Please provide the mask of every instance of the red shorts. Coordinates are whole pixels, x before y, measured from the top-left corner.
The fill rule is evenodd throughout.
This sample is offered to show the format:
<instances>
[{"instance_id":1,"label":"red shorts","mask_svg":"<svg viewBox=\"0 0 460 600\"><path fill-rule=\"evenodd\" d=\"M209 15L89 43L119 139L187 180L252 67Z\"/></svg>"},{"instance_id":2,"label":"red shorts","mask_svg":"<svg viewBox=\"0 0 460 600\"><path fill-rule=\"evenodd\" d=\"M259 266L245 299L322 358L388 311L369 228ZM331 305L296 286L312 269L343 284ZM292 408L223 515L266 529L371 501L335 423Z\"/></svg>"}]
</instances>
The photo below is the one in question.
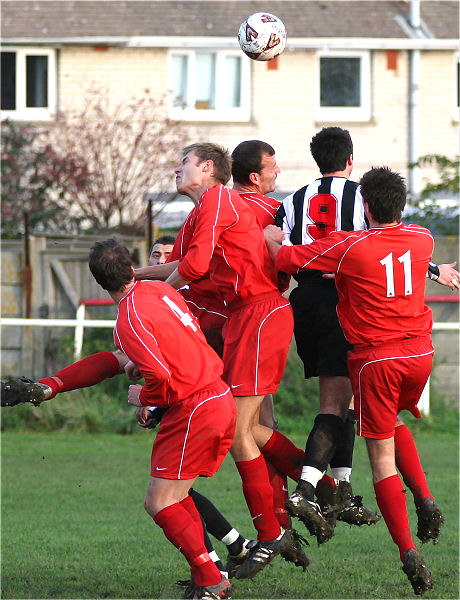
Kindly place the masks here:
<instances>
[{"instance_id":1,"label":"red shorts","mask_svg":"<svg viewBox=\"0 0 460 600\"><path fill-rule=\"evenodd\" d=\"M180 291L189 309L197 319L208 343L217 353L222 358L223 346L222 330L229 317L229 310L223 303L223 301L216 297L204 296L198 294L191 289L187 288Z\"/></svg>"},{"instance_id":2,"label":"red shorts","mask_svg":"<svg viewBox=\"0 0 460 600\"><path fill-rule=\"evenodd\" d=\"M234 396L256 396L275 393L283 375L293 331L293 320L292 309L288 301L276 292L265 295L257 296L251 301L233 308L232 313L223 331L224 339L224 351L223 355L224 371L222 377L230 386Z\"/></svg>"},{"instance_id":3,"label":"red shorts","mask_svg":"<svg viewBox=\"0 0 460 600\"><path fill-rule=\"evenodd\" d=\"M434 351L430 338L412 338L348 352L348 367L354 395L355 414L357 421L357 433L362 436L377 439L386 439L394 436L397 413L402 410L408 410L417 418L421 417L417 405L431 371Z\"/></svg>"},{"instance_id":4,"label":"red shorts","mask_svg":"<svg viewBox=\"0 0 460 600\"><path fill-rule=\"evenodd\" d=\"M218 470L233 442L236 419L236 407L234 399L227 385L222 380L213 386L201 391L169 407L162 420L152 449L151 462L151 476L168 479L192 479L200 475L211 476Z\"/></svg>"}]
</instances>

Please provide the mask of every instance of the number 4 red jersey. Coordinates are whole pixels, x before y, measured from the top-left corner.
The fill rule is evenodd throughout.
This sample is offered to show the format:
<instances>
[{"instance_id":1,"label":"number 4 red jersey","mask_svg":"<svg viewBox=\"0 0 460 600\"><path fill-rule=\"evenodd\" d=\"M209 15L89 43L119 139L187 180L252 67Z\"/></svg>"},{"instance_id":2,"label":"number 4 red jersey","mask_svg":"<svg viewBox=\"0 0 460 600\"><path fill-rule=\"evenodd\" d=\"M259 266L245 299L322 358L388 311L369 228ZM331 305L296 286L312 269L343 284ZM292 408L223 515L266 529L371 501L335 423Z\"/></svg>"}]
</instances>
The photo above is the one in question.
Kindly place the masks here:
<instances>
[{"instance_id":1,"label":"number 4 red jersey","mask_svg":"<svg viewBox=\"0 0 460 600\"><path fill-rule=\"evenodd\" d=\"M393 226L353 232L338 231L308 245L300 246L284 246L280 249L275 264L277 269L291 274L310 269L336 273L335 281L339 299L337 311L341 326L348 341L355 346L374 345L388 341L430 335L432 327L432 312L425 304L425 287L428 264L432 256L434 241L430 231L420 226L399 223Z\"/></svg>"},{"instance_id":2,"label":"number 4 red jersey","mask_svg":"<svg viewBox=\"0 0 460 600\"><path fill-rule=\"evenodd\" d=\"M197 322L179 293L168 284L163 282L142 280L137 282L119 303L117 320L114 335L115 344L121 350L136 364L145 380L140 395L140 402L145 405L168 406L218 382L223 370L223 363L208 344Z\"/></svg>"}]
</instances>

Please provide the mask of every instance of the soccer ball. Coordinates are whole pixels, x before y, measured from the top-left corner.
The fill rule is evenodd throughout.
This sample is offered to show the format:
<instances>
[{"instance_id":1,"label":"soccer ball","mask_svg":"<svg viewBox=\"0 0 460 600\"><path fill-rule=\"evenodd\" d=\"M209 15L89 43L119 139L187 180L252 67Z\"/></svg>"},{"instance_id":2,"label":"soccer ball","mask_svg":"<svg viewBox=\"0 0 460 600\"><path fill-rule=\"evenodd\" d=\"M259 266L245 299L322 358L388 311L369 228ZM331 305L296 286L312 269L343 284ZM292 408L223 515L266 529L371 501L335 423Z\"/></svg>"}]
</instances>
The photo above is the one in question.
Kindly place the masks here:
<instances>
[{"instance_id":1,"label":"soccer ball","mask_svg":"<svg viewBox=\"0 0 460 600\"><path fill-rule=\"evenodd\" d=\"M258 61L267 61L272 59L282 53L285 47L287 38L285 26L281 20L274 15L267 12L261 12L250 15L241 25L238 34L238 41L243 52L252 59Z\"/></svg>"}]
</instances>

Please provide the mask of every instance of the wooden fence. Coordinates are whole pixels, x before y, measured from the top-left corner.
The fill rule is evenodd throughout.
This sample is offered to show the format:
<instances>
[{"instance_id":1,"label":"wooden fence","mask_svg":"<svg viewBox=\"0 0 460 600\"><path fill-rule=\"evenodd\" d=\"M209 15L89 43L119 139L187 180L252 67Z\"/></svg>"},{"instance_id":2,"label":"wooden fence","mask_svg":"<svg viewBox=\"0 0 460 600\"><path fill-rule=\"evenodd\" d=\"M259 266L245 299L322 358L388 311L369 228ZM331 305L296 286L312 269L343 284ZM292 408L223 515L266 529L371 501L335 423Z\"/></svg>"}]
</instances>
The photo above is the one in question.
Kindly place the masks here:
<instances>
[{"instance_id":1,"label":"wooden fence","mask_svg":"<svg viewBox=\"0 0 460 600\"><path fill-rule=\"evenodd\" d=\"M83 236L76 238L58 238L30 236L27 258L23 242L3 240L1 244L1 318L68 319L73 323L66 328L51 326L1 326L1 348L2 358L1 375L22 375L37 379L60 369L72 359L77 311L82 299L95 298L107 298L107 294L94 282L87 265L89 249L101 236ZM458 402L459 384L459 302L446 302L438 299L430 303L434 316L434 321L447 327L437 327L433 332L433 340L436 352L434 374L432 381L438 392L451 402ZM458 240L453 238L437 238L434 259L437 263L458 261ZM139 265L147 262L147 242L141 238L125 238L125 243L137 256ZM113 305L104 308L87 306L85 310L85 319L114 319L116 313ZM455 296L457 293L428 280L427 296ZM69 339L69 353L62 355L60 341L65 334Z\"/></svg>"}]
</instances>

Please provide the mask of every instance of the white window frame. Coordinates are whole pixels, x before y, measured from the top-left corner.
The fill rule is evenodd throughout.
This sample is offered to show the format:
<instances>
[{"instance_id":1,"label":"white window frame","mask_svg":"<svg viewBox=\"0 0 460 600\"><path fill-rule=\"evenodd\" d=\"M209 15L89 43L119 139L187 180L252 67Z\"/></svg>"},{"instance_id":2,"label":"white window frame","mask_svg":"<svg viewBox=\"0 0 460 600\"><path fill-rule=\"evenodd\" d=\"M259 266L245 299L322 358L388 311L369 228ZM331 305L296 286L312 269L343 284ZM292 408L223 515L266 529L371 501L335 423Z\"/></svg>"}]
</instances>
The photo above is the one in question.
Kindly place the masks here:
<instances>
[{"instance_id":1,"label":"white window frame","mask_svg":"<svg viewBox=\"0 0 460 600\"><path fill-rule=\"evenodd\" d=\"M168 60L168 88L171 95L172 86L172 55L186 55L188 59L187 98L193 100L195 96L195 75L196 55L200 53L214 53L216 57L216 71L217 75L216 88L216 109L198 109L188 106L184 108L173 105L173 98L170 96L169 112L171 118L179 120L194 121L222 121L245 122L250 120L251 106L251 78L250 59L237 50L217 50L210 48L182 49L170 49ZM220 78L225 78L225 58L235 56L241 59L241 78L240 82L241 96L241 107L229 107L224 105L224 94L225 86L221 84Z\"/></svg>"},{"instance_id":2,"label":"white window frame","mask_svg":"<svg viewBox=\"0 0 460 600\"><path fill-rule=\"evenodd\" d=\"M16 110L1 110L1 120L8 118L12 120L43 121L51 120L56 113L57 97L56 50L52 48L24 47L12 47L2 46L1 52L12 52L16 53ZM48 107L26 107L26 57L32 55L47 56L48 60L48 78L47 85Z\"/></svg>"},{"instance_id":3,"label":"white window frame","mask_svg":"<svg viewBox=\"0 0 460 600\"><path fill-rule=\"evenodd\" d=\"M371 120L371 55L370 51L352 51L338 50L336 51L320 51L317 53L316 70L316 120L326 122L367 121ZM361 67L360 90L361 105L358 107L344 107L338 106L324 107L320 106L321 80L320 64L321 58L329 58L333 57L344 58L359 58Z\"/></svg>"}]
</instances>

